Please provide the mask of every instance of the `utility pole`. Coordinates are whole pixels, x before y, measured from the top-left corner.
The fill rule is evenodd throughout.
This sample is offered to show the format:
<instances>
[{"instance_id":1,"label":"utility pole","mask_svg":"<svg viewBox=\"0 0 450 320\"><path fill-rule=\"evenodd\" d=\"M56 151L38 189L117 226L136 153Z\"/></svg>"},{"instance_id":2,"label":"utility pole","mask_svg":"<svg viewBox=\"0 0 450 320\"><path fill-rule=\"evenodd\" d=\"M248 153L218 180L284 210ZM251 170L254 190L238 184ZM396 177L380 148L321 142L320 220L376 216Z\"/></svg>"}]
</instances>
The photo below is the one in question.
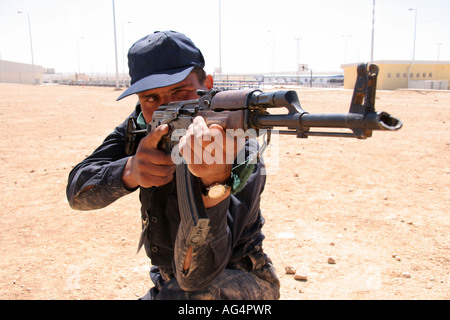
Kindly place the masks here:
<instances>
[{"instance_id":1,"label":"utility pole","mask_svg":"<svg viewBox=\"0 0 450 320\"><path fill-rule=\"evenodd\" d=\"M373 0L373 5L372 22L372 32L371 49L371 63L373 63L374 59L374 45L375 27L375 4L376 0Z\"/></svg>"},{"instance_id":2,"label":"utility pole","mask_svg":"<svg viewBox=\"0 0 450 320\"><path fill-rule=\"evenodd\" d=\"M417 22L417 9L410 8L409 11L415 11L415 19L414 34L413 53L410 67L408 69L408 87L409 89L409 85L412 69L414 65L415 59L415 54L416 40Z\"/></svg>"},{"instance_id":3,"label":"utility pole","mask_svg":"<svg viewBox=\"0 0 450 320\"><path fill-rule=\"evenodd\" d=\"M414 35L413 52L412 61L412 65L414 65L415 59L415 55L416 41L417 25L417 9L410 8L409 11L415 11L415 18Z\"/></svg>"},{"instance_id":4,"label":"utility pole","mask_svg":"<svg viewBox=\"0 0 450 320\"><path fill-rule=\"evenodd\" d=\"M33 78L32 80L33 84L36 84L35 74L34 57L33 51L32 36L31 27L30 16L29 12L27 12L28 20L29 35L30 39L31 56L32 70ZM21 14L24 12L18 11L17 12L17 13Z\"/></svg>"},{"instance_id":5,"label":"utility pole","mask_svg":"<svg viewBox=\"0 0 450 320\"><path fill-rule=\"evenodd\" d=\"M437 43L438 49L437 61L440 61L440 47L444 44L442 43Z\"/></svg>"},{"instance_id":6,"label":"utility pole","mask_svg":"<svg viewBox=\"0 0 450 320\"><path fill-rule=\"evenodd\" d=\"M118 55L117 44L116 29L116 25L115 6L115 2L116 1L112 0L113 10L113 15L114 33L115 51L115 55L116 73L116 89L119 89L119 78L118 61Z\"/></svg>"}]
</instances>

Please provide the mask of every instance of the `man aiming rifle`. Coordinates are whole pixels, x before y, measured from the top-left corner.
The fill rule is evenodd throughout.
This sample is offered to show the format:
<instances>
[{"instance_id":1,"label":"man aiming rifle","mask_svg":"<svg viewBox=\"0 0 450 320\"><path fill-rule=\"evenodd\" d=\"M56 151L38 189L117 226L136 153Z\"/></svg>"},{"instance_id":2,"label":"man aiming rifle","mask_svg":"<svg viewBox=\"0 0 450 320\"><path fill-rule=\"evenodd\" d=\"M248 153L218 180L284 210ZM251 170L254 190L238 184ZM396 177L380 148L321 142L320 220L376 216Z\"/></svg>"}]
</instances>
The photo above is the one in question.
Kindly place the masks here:
<instances>
[{"instance_id":1,"label":"man aiming rifle","mask_svg":"<svg viewBox=\"0 0 450 320\"><path fill-rule=\"evenodd\" d=\"M67 196L73 209L90 210L105 207L119 198L136 190L140 190L142 231L139 248L144 246L153 266L150 275L155 285L142 299L279 299L279 281L269 257L264 252L262 246L264 236L261 230L264 223L260 208L260 199L266 180L257 142L249 138L248 133L255 137L282 128L279 132L303 138L314 135L325 136L349 136L363 139L371 136L373 130L399 130L402 125L400 121L384 112L376 112L374 108L377 66L359 66L358 78L349 114L310 114L302 109L295 91L264 93L258 91L214 91L212 77L204 73L204 59L199 49L183 34L171 31L153 33L136 42L128 53L131 81L131 85L118 99L137 94L139 100L132 114L108 136L93 153L74 168L68 177ZM351 133L322 132L310 131L315 127L351 129ZM287 114L271 115L270 108L286 108ZM244 137L226 135L231 130L245 132ZM173 161L181 154L181 161ZM245 142L237 146L240 138Z\"/></svg>"}]
</instances>

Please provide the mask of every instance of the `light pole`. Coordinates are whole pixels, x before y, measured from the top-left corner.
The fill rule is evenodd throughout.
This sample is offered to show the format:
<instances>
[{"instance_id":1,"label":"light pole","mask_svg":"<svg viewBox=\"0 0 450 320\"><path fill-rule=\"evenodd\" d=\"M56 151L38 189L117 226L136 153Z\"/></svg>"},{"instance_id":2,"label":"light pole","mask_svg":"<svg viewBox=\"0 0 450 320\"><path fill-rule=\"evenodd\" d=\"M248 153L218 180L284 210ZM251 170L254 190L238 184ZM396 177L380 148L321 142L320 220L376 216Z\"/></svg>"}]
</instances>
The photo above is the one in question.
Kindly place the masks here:
<instances>
[{"instance_id":1,"label":"light pole","mask_svg":"<svg viewBox=\"0 0 450 320\"><path fill-rule=\"evenodd\" d=\"M412 65L414 65L415 57L416 40L417 23L417 9L410 8L409 11L415 11L415 20L414 35L413 52L412 61Z\"/></svg>"},{"instance_id":2,"label":"light pole","mask_svg":"<svg viewBox=\"0 0 450 320\"><path fill-rule=\"evenodd\" d=\"M300 85L300 44L301 38L297 37L295 39L297 43L297 84Z\"/></svg>"},{"instance_id":3,"label":"light pole","mask_svg":"<svg viewBox=\"0 0 450 320\"><path fill-rule=\"evenodd\" d=\"M116 30L116 26L115 7L115 2L116 1L112 0L113 12L113 16L114 34L115 51L115 55L116 73L116 79L115 83L116 85L116 89L119 89L119 80L118 61L118 56L117 43Z\"/></svg>"},{"instance_id":4,"label":"light pole","mask_svg":"<svg viewBox=\"0 0 450 320\"><path fill-rule=\"evenodd\" d=\"M80 42L79 44L80 39L84 39L84 37L79 37L78 39L77 37L77 42L78 64L78 73L80 76L81 72L81 66L80 49Z\"/></svg>"},{"instance_id":5,"label":"light pole","mask_svg":"<svg viewBox=\"0 0 450 320\"><path fill-rule=\"evenodd\" d=\"M442 43L437 43L438 48L438 52L437 61L440 61L440 47L444 44Z\"/></svg>"},{"instance_id":6,"label":"light pole","mask_svg":"<svg viewBox=\"0 0 450 320\"><path fill-rule=\"evenodd\" d=\"M3 62L1 60L1 51L0 53L0 67L1 79L1 83L4 83L5 81L3 69Z\"/></svg>"},{"instance_id":7,"label":"light pole","mask_svg":"<svg viewBox=\"0 0 450 320\"><path fill-rule=\"evenodd\" d=\"M372 22L372 31L371 48L371 63L373 63L374 59L374 46L375 28L375 0L373 0L373 5Z\"/></svg>"},{"instance_id":8,"label":"light pole","mask_svg":"<svg viewBox=\"0 0 450 320\"><path fill-rule=\"evenodd\" d=\"M413 52L411 64L408 68L408 77L407 82L408 80L407 87L409 88L410 79L411 77L412 67L414 66L415 56L416 37L417 25L417 9L410 8L409 11L415 11L415 22L414 33Z\"/></svg>"},{"instance_id":9,"label":"light pole","mask_svg":"<svg viewBox=\"0 0 450 320\"><path fill-rule=\"evenodd\" d=\"M34 60L33 49L32 40L31 25L29 12L27 12L28 19L28 23L30 42L31 53L32 71L33 76L32 83L35 84L36 84L35 73ZM23 12L21 11L17 11L18 14L23 14Z\"/></svg>"}]
</instances>

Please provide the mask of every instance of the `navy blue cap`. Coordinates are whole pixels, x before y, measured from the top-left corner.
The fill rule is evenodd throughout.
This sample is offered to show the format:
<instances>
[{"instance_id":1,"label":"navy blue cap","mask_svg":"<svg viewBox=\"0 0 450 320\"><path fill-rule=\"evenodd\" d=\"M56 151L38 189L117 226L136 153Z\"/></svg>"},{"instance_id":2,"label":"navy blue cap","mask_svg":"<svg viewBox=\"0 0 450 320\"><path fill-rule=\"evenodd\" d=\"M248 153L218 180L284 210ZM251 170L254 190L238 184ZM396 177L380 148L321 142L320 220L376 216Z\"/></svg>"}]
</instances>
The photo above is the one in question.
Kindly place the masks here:
<instances>
[{"instance_id":1,"label":"navy blue cap","mask_svg":"<svg viewBox=\"0 0 450 320\"><path fill-rule=\"evenodd\" d=\"M195 67L203 68L205 64L204 58L201 52L186 35L173 31L158 31L137 41L129 50L128 55L129 74L131 78L130 87L119 96L118 100L133 94L153 89L169 86L183 81Z\"/></svg>"}]
</instances>

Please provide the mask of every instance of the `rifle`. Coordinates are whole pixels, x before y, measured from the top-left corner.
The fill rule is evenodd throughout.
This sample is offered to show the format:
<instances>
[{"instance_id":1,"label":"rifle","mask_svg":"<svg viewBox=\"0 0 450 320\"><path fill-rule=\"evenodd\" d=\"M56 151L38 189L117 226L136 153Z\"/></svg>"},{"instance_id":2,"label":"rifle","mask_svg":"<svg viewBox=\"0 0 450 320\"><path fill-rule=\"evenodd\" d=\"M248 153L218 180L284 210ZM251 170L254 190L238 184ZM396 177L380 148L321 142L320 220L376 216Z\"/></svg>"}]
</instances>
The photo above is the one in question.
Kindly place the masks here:
<instances>
[{"instance_id":1,"label":"rifle","mask_svg":"<svg viewBox=\"0 0 450 320\"><path fill-rule=\"evenodd\" d=\"M162 106L154 112L152 120L144 130L136 130L135 119L129 119L126 138L126 153L131 155L136 147L138 134L144 135L154 130L160 125L169 124L169 133L162 138L158 147L169 155L179 142L171 138L171 134L179 129L187 129L196 116L203 116L208 125L219 124L225 129L241 129L245 131L252 130L258 136L264 133L267 137L266 146L270 140L270 132L279 127L278 134L295 135L299 138L306 138L310 136L329 137L350 137L360 139L371 138L373 130L394 131L399 130L402 126L402 121L383 111L379 112L375 111L376 86L379 69L377 65L360 64L357 69L357 77L349 112L341 113L311 114L302 109L296 91L280 91L269 93L265 93L259 90L198 91L199 98L194 100L174 102ZM176 165L176 176L180 213L183 223L189 226L186 230L184 235L188 245L199 245L205 241L209 228L209 220L204 207L200 190L201 186L199 179L192 176L184 163ZM288 114L272 114L268 111L273 108L285 108ZM330 131L336 129L349 129L350 132ZM313 131L314 128L326 128L328 131Z\"/></svg>"}]
</instances>

